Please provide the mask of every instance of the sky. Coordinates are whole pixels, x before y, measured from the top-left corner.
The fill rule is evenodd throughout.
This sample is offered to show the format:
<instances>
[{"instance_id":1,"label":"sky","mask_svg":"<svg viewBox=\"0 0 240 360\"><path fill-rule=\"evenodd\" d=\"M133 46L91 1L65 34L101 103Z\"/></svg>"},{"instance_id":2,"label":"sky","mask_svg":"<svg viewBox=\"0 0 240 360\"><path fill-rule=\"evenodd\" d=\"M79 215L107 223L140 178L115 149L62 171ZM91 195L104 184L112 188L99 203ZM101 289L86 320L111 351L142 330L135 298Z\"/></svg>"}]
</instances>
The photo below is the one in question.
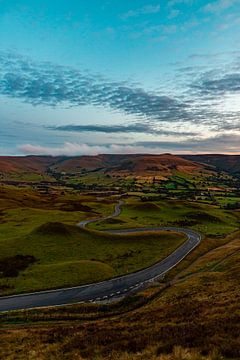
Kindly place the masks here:
<instances>
[{"instance_id":1,"label":"sky","mask_svg":"<svg viewBox=\"0 0 240 360\"><path fill-rule=\"evenodd\" d=\"M103 153L217 153L240 154L240 0L80 0L0 0L0 155L63 155L72 156L85 154L92 155Z\"/></svg>"}]
</instances>

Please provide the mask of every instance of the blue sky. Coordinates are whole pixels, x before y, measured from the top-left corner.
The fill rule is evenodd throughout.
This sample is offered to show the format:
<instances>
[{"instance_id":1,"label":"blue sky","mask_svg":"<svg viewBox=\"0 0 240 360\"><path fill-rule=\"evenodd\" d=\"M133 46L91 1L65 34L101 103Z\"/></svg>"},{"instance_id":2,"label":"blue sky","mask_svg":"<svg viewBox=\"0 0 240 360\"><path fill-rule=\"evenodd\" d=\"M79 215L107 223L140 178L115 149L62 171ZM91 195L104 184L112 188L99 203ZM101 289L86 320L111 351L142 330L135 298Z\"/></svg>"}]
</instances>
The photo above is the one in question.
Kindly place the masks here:
<instances>
[{"instance_id":1,"label":"blue sky","mask_svg":"<svg viewBox=\"0 0 240 360\"><path fill-rule=\"evenodd\" d=\"M80 154L144 152L159 153L163 152L182 153L240 153L240 10L240 0L172 0L166 1L126 0L76 0L28 1L0 0L0 155L29 154L76 155Z\"/></svg>"}]
</instances>

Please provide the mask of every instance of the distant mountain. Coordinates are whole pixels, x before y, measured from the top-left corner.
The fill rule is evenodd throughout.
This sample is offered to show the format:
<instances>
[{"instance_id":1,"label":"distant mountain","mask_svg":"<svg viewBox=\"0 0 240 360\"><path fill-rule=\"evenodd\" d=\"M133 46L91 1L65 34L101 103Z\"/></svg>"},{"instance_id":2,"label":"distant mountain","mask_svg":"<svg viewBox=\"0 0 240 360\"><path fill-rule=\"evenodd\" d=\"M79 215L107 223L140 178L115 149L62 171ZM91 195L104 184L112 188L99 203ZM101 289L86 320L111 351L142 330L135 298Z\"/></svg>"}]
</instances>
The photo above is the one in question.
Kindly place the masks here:
<instances>
[{"instance_id":1,"label":"distant mountain","mask_svg":"<svg viewBox=\"0 0 240 360\"><path fill-rule=\"evenodd\" d=\"M199 163L203 164L204 165L210 165L214 167L217 171L222 171L227 172L233 175L240 175L240 155L236 155L214 154L207 154L205 155L185 155L181 156L182 158Z\"/></svg>"},{"instance_id":2,"label":"distant mountain","mask_svg":"<svg viewBox=\"0 0 240 360\"><path fill-rule=\"evenodd\" d=\"M33 173L44 174L50 171L50 170L58 173L63 172L68 173L85 172L102 170L106 173L112 175L131 176L159 176L163 178L167 178L176 172L185 173L196 173L208 171L206 166L185 158L169 154L154 155L142 154L130 154L122 155L102 154L104 155L90 156L64 157L36 156L16 157L0 157L0 172L5 174L12 173Z\"/></svg>"}]
</instances>

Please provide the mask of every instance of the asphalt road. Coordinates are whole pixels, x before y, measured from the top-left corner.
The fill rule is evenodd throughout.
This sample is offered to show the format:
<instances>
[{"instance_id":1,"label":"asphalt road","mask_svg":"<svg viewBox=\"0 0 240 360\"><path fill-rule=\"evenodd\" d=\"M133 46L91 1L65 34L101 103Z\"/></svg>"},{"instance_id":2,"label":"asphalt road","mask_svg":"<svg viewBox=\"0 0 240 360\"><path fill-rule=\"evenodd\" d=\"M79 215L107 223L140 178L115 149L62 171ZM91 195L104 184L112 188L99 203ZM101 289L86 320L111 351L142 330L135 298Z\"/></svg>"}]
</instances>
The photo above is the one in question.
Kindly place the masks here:
<instances>
[{"instance_id":1,"label":"asphalt road","mask_svg":"<svg viewBox=\"0 0 240 360\"><path fill-rule=\"evenodd\" d=\"M163 227L149 228L141 228L121 230L113 230L107 232L118 234L136 232L165 230L178 232L186 234L187 240L171 254L163 260L145 269L119 277L97 283L93 283L88 285L32 293L9 296L4 297L0 297L0 312L6 311L41 307L56 306L86 302L95 302L106 301L119 298L125 295L142 288L155 279L162 277L188 255L201 241L201 235L193 230L175 227ZM119 201L113 214L100 220L103 220L117 216L120 214L123 201ZM92 222L100 219L92 219L80 222L78 226L83 227Z\"/></svg>"}]
</instances>

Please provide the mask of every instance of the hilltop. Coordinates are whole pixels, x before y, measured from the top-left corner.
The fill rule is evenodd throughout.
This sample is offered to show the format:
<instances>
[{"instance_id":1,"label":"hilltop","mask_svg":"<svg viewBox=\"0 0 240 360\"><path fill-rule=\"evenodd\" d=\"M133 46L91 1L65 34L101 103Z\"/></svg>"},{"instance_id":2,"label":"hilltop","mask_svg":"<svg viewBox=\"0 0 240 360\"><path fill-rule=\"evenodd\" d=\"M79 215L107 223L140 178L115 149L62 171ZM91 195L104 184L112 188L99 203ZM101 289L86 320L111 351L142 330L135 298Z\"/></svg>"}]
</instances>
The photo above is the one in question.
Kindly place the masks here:
<instances>
[{"instance_id":1,"label":"hilltop","mask_svg":"<svg viewBox=\"0 0 240 360\"><path fill-rule=\"evenodd\" d=\"M101 171L111 175L118 174L124 176L157 176L170 177L175 171L188 174L203 172L210 173L222 171L234 175L240 174L240 155L211 154L197 155L183 155L161 154L156 155L150 154L99 154L101 155L87 156L88 155L70 157L62 156L36 156L32 155L28 156L0 156L0 172L5 174L18 173L31 173L44 175L53 172L59 173L63 172L68 173L94 172Z\"/></svg>"},{"instance_id":2,"label":"hilltop","mask_svg":"<svg viewBox=\"0 0 240 360\"><path fill-rule=\"evenodd\" d=\"M194 161L182 157L169 154L152 155L144 154L130 154L122 155L102 154L104 155L88 156L66 157L36 156L14 157L0 157L0 172L5 174L16 173L31 173L44 175L52 172L59 173L63 172L68 173L100 171L101 170L108 174L114 175L116 174L124 176L128 176L132 175L137 176L156 176L169 177L175 170L184 173L197 173L201 171L209 171L209 167Z\"/></svg>"}]
</instances>

